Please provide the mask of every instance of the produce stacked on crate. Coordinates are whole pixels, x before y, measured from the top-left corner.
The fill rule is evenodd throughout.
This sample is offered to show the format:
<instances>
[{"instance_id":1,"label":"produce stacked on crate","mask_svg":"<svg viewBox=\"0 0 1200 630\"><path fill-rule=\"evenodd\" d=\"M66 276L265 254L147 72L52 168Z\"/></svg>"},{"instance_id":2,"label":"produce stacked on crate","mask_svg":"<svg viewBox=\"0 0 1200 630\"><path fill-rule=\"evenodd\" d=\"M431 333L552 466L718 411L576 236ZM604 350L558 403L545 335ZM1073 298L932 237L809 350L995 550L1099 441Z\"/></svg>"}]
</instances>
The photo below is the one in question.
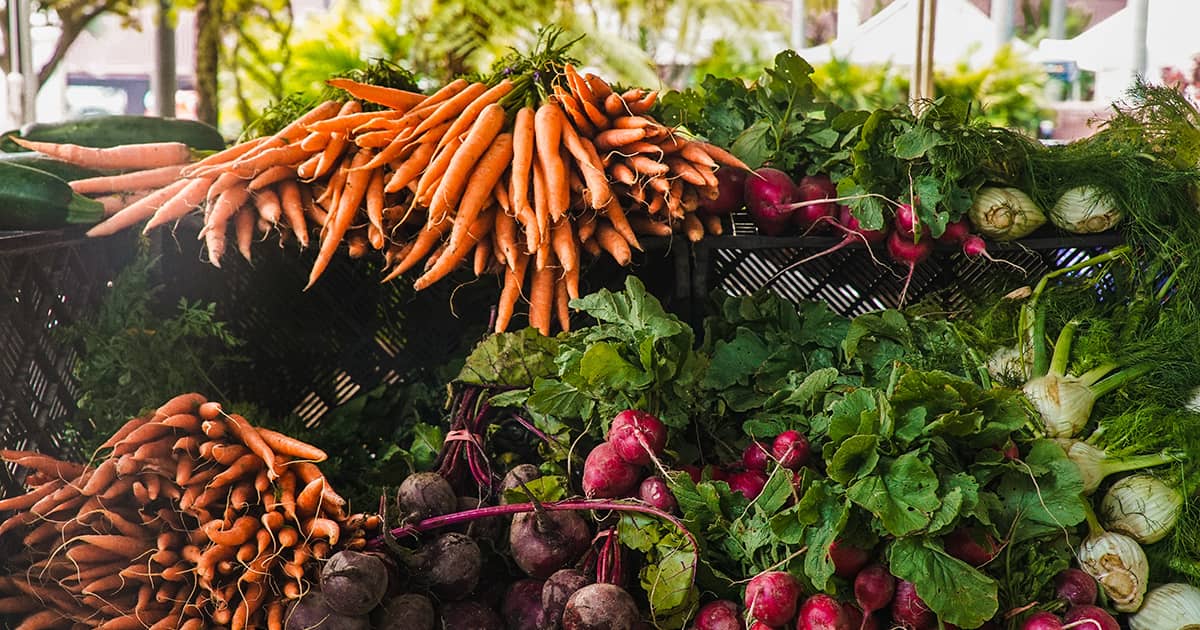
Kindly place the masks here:
<instances>
[{"instance_id":1,"label":"produce stacked on crate","mask_svg":"<svg viewBox=\"0 0 1200 630\"><path fill-rule=\"evenodd\" d=\"M479 275L492 271L503 275L496 329L505 331L521 294L528 296L532 325L548 335L556 318L559 328L569 329L568 300L578 297L581 256L610 256L624 266L642 246L638 236L684 234L693 240L722 231L719 217L698 212L704 202L718 197L718 168L745 166L726 151L661 124L649 114L658 92L636 89L619 92L599 76L579 73L551 35L531 56L507 59L493 77L481 81L455 80L428 95L344 78L327 82L344 96L319 103L273 134L246 141L195 162L183 145L154 143L95 149L14 138L14 142L77 165L141 170L71 182L77 194L133 193L142 196L88 231L91 236L107 235L145 221L146 231L204 208L204 235L210 263L219 266L230 236L247 260L257 237L277 229L306 247L312 229L320 227L318 250L308 284L316 282L343 241L354 258L373 250L383 253L387 281L414 270L416 289L426 288L466 263Z\"/></svg>"},{"instance_id":2,"label":"produce stacked on crate","mask_svg":"<svg viewBox=\"0 0 1200 630\"><path fill-rule=\"evenodd\" d=\"M28 470L29 493L0 500L0 511L12 512L0 525L0 544L17 552L4 560L5 575L0 578L0 615L22 620L21 628L132 628L283 627L287 603L310 591L317 582L320 562L333 556L336 549L365 547L367 533L379 525L379 516L347 515L345 501L328 485L316 464L326 458L320 449L250 423L196 393L177 396L146 415L132 419L102 445L103 456L86 465L60 461L32 452L2 451L1 457Z\"/></svg>"}]
</instances>

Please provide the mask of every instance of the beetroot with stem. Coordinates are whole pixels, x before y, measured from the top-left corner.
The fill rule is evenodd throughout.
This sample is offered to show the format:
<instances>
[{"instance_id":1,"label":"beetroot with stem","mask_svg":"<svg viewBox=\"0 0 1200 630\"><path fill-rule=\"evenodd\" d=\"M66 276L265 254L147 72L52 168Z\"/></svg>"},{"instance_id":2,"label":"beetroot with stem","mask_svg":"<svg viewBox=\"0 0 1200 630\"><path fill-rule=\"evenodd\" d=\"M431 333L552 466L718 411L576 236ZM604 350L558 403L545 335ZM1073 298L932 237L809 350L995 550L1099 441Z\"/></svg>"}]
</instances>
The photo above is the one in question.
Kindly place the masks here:
<instances>
[{"instance_id":1,"label":"beetroot with stem","mask_svg":"<svg viewBox=\"0 0 1200 630\"><path fill-rule=\"evenodd\" d=\"M806 437L798 431L788 430L777 435L772 444L772 454L779 464L785 468L795 471L808 462L810 455L810 446Z\"/></svg>"},{"instance_id":2,"label":"beetroot with stem","mask_svg":"<svg viewBox=\"0 0 1200 630\"><path fill-rule=\"evenodd\" d=\"M793 223L802 230L806 230L823 225L825 219L835 216L837 209L837 204L834 200L837 196L836 186L828 176L824 173L802 177L796 187L796 196L800 202L819 202L796 207L792 216Z\"/></svg>"},{"instance_id":3,"label":"beetroot with stem","mask_svg":"<svg viewBox=\"0 0 1200 630\"><path fill-rule=\"evenodd\" d=\"M1095 579L1083 570L1076 568L1068 568L1058 573L1054 580L1056 595L1075 606L1088 605L1094 604L1097 600L1098 594L1098 585Z\"/></svg>"},{"instance_id":4,"label":"beetroot with stem","mask_svg":"<svg viewBox=\"0 0 1200 630\"><path fill-rule=\"evenodd\" d=\"M890 610L894 622L909 630L927 630L936 627L936 617L919 596L913 583L901 579L896 585L895 591Z\"/></svg>"},{"instance_id":5,"label":"beetroot with stem","mask_svg":"<svg viewBox=\"0 0 1200 630\"><path fill-rule=\"evenodd\" d=\"M785 172L769 167L764 167L756 170L747 177L745 184L744 195L748 212L759 231L766 236L777 236L783 234L789 226L794 209L790 207L796 196L795 184Z\"/></svg>"},{"instance_id":6,"label":"beetroot with stem","mask_svg":"<svg viewBox=\"0 0 1200 630\"><path fill-rule=\"evenodd\" d=\"M513 629L535 628L542 611L542 591L545 584L542 580L527 578L512 583L505 593L501 607L501 614L508 628Z\"/></svg>"},{"instance_id":7,"label":"beetroot with stem","mask_svg":"<svg viewBox=\"0 0 1200 630\"><path fill-rule=\"evenodd\" d=\"M622 459L617 453L612 444L606 442L598 445L588 454L584 464L582 485L586 496L590 498L621 498L631 496L637 487L642 475L640 468Z\"/></svg>"},{"instance_id":8,"label":"beetroot with stem","mask_svg":"<svg viewBox=\"0 0 1200 630\"><path fill-rule=\"evenodd\" d=\"M829 550L830 558L834 565L834 571L837 576L846 579L852 579L870 562L870 555L867 550L848 544L840 540L834 540L831 544Z\"/></svg>"},{"instance_id":9,"label":"beetroot with stem","mask_svg":"<svg viewBox=\"0 0 1200 630\"><path fill-rule=\"evenodd\" d=\"M458 489L468 494L489 495L493 490L495 478L483 444L487 428L497 416L496 412L487 401L493 393L491 389L472 385L459 386L452 401L451 413L452 417L451 424L435 464L436 471Z\"/></svg>"},{"instance_id":10,"label":"beetroot with stem","mask_svg":"<svg viewBox=\"0 0 1200 630\"><path fill-rule=\"evenodd\" d=\"M826 594L821 593L810 596L801 606L796 623L796 630L858 630L858 624L851 626L851 620L837 600Z\"/></svg>"},{"instance_id":11,"label":"beetroot with stem","mask_svg":"<svg viewBox=\"0 0 1200 630\"><path fill-rule=\"evenodd\" d=\"M593 541L593 549L595 553L595 573L597 583L611 584L623 587L625 586L625 564L623 556L623 548L619 542L616 528L612 528L599 532Z\"/></svg>"},{"instance_id":12,"label":"beetroot with stem","mask_svg":"<svg viewBox=\"0 0 1200 630\"><path fill-rule=\"evenodd\" d=\"M770 626L782 626L795 616L801 594L801 586L798 580L787 572L779 571L768 571L759 574L750 580L745 591L744 603L752 618Z\"/></svg>"},{"instance_id":13,"label":"beetroot with stem","mask_svg":"<svg viewBox=\"0 0 1200 630\"><path fill-rule=\"evenodd\" d=\"M611 584L591 584L576 591L568 600L563 613L562 626L563 630L632 630L640 620L641 615L632 596L622 588Z\"/></svg>"},{"instance_id":14,"label":"beetroot with stem","mask_svg":"<svg viewBox=\"0 0 1200 630\"><path fill-rule=\"evenodd\" d=\"M666 482L663 478L656 476L646 477L639 487L638 495L641 500L658 509L668 512L674 512L677 507L677 503Z\"/></svg>"},{"instance_id":15,"label":"beetroot with stem","mask_svg":"<svg viewBox=\"0 0 1200 630\"><path fill-rule=\"evenodd\" d=\"M407 476L399 487L397 493L397 498L402 520L424 519L451 513L457 510L458 501L453 489L448 481L439 474L431 472L420 472Z\"/></svg>"},{"instance_id":16,"label":"beetroot with stem","mask_svg":"<svg viewBox=\"0 0 1200 630\"><path fill-rule=\"evenodd\" d=\"M659 419L648 413L636 410L626 410L617 414L612 420L607 439L621 459L630 464L640 466L650 464L653 458L661 455L667 439L667 428Z\"/></svg>"},{"instance_id":17,"label":"beetroot with stem","mask_svg":"<svg viewBox=\"0 0 1200 630\"><path fill-rule=\"evenodd\" d=\"M328 605L328 600L321 591L311 591L289 605L285 613L285 630L368 630L370 623L366 616L352 616L340 614Z\"/></svg>"},{"instance_id":18,"label":"beetroot with stem","mask_svg":"<svg viewBox=\"0 0 1200 630\"><path fill-rule=\"evenodd\" d=\"M931 239L925 238L916 243L902 237L899 231L894 231L887 240L887 246L889 254L894 260L908 266L908 271L902 289L899 302L900 306L903 305L917 265L929 258L932 252L932 246Z\"/></svg>"},{"instance_id":19,"label":"beetroot with stem","mask_svg":"<svg viewBox=\"0 0 1200 630\"><path fill-rule=\"evenodd\" d=\"M703 605L699 610L695 618L693 626L695 630L744 630L745 626L736 603L729 600L717 600Z\"/></svg>"},{"instance_id":20,"label":"beetroot with stem","mask_svg":"<svg viewBox=\"0 0 1200 630\"><path fill-rule=\"evenodd\" d=\"M1022 623L1021 630L1062 630L1063 626L1062 621L1055 614L1045 611L1041 611L1031 615Z\"/></svg>"},{"instance_id":21,"label":"beetroot with stem","mask_svg":"<svg viewBox=\"0 0 1200 630\"><path fill-rule=\"evenodd\" d=\"M1064 628L1076 628L1080 630L1119 630L1120 626L1112 615L1100 607L1088 604L1071 607L1064 616Z\"/></svg>"},{"instance_id":22,"label":"beetroot with stem","mask_svg":"<svg viewBox=\"0 0 1200 630\"><path fill-rule=\"evenodd\" d=\"M592 536L587 523L578 513L569 511L555 512L539 511L519 514L513 517L509 539L512 556L516 564L531 577L545 579L558 570L576 561L588 547Z\"/></svg>"},{"instance_id":23,"label":"beetroot with stem","mask_svg":"<svg viewBox=\"0 0 1200 630\"><path fill-rule=\"evenodd\" d=\"M716 172L718 195L712 199L703 199L700 203L700 208L710 215L726 215L740 208L745 205L745 183L750 172L735 168L721 166Z\"/></svg>"},{"instance_id":24,"label":"beetroot with stem","mask_svg":"<svg viewBox=\"0 0 1200 630\"><path fill-rule=\"evenodd\" d=\"M896 589L896 581L884 565L874 564L865 568L856 575L854 581L854 590L855 598L865 615L869 615L885 608L892 602Z\"/></svg>"},{"instance_id":25,"label":"beetroot with stem","mask_svg":"<svg viewBox=\"0 0 1200 630\"><path fill-rule=\"evenodd\" d=\"M522 485L539 478L542 476L541 472L538 467L532 464L522 464L515 466L506 473L498 489L501 504L507 503L503 496L507 491L521 488Z\"/></svg>"},{"instance_id":26,"label":"beetroot with stem","mask_svg":"<svg viewBox=\"0 0 1200 630\"><path fill-rule=\"evenodd\" d=\"M767 478L762 472L754 471L739 471L729 475L727 481L732 491L740 493L748 499L753 500L759 495L765 486Z\"/></svg>"}]
</instances>

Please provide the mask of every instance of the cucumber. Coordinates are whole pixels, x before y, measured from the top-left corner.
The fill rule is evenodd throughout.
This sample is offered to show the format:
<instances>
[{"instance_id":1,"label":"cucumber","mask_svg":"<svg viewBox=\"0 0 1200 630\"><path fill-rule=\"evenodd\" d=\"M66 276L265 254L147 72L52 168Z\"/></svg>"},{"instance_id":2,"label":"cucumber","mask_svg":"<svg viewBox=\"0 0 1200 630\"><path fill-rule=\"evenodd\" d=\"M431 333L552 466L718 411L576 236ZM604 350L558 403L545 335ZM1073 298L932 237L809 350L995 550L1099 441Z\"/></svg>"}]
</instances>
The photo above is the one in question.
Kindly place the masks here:
<instances>
[{"instance_id":1,"label":"cucumber","mask_svg":"<svg viewBox=\"0 0 1200 630\"><path fill-rule=\"evenodd\" d=\"M26 151L8 139L13 135L30 140L73 144L90 147L105 148L126 144L176 141L199 150L219 150L225 147L224 139L216 129L200 121L131 115L104 115L54 123L31 123L0 136L0 150L7 152Z\"/></svg>"},{"instance_id":2,"label":"cucumber","mask_svg":"<svg viewBox=\"0 0 1200 630\"><path fill-rule=\"evenodd\" d=\"M82 167L50 157L41 153L31 152L24 152L20 153L0 153L0 163L18 164L46 172L69 182L81 179L101 176L105 173L91 169Z\"/></svg>"},{"instance_id":3,"label":"cucumber","mask_svg":"<svg viewBox=\"0 0 1200 630\"><path fill-rule=\"evenodd\" d=\"M70 224L94 224L103 219L103 204L75 193L63 179L42 171L15 163L0 162L0 230L34 230L62 228Z\"/></svg>"}]
</instances>

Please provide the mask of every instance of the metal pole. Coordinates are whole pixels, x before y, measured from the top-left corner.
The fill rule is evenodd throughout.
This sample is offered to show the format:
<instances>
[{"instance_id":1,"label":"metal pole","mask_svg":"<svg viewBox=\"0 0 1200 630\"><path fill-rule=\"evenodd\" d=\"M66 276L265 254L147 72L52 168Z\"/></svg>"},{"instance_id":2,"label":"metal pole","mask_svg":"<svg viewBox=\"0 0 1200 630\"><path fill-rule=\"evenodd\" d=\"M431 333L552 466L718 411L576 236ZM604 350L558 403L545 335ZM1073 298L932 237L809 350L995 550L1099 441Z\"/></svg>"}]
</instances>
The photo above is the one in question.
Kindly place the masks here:
<instances>
[{"instance_id":1,"label":"metal pole","mask_svg":"<svg viewBox=\"0 0 1200 630\"><path fill-rule=\"evenodd\" d=\"M929 99L935 98L934 83L935 64L934 56L937 4L939 0L928 0L926 32L925 45L925 58L924 71L925 75L924 98Z\"/></svg>"},{"instance_id":2,"label":"metal pole","mask_svg":"<svg viewBox=\"0 0 1200 630\"><path fill-rule=\"evenodd\" d=\"M916 2L916 40L912 71L910 77L909 99L912 107L916 110L918 101L923 97L922 90L924 85L923 76L924 55L925 23L926 0L910 0Z\"/></svg>"},{"instance_id":3,"label":"metal pole","mask_svg":"<svg viewBox=\"0 0 1200 630\"><path fill-rule=\"evenodd\" d=\"M34 121L36 117L36 99L39 86L37 76L33 71L32 46L30 28L30 0L9 0L9 41L15 43L12 47L12 72L8 75L9 102L11 113L17 123L22 124Z\"/></svg>"},{"instance_id":4,"label":"metal pole","mask_svg":"<svg viewBox=\"0 0 1200 630\"><path fill-rule=\"evenodd\" d=\"M806 47L806 0L791 0L791 46L795 51Z\"/></svg>"},{"instance_id":5,"label":"metal pole","mask_svg":"<svg viewBox=\"0 0 1200 630\"><path fill-rule=\"evenodd\" d=\"M1144 76L1147 69L1147 45L1146 47L1148 24L1148 0L1129 0L1127 6L1131 13L1133 24L1132 44L1133 52L1131 59L1133 74Z\"/></svg>"},{"instance_id":6,"label":"metal pole","mask_svg":"<svg viewBox=\"0 0 1200 630\"><path fill-rule=\"evenodd\" d=\"M1051 0L1049 15L1049 31L1048 36L1052 39L1065 39L1066 31L1065 27L1066 15L1066 0Z\"/></svg>"},{"instance_id":7,"label":"metal pole","mask_svg":"<svg viewBox=\"0 0 1200 630\"><path fill-rule=\"evenodd\" d=\"M176 109L175 95L177 87L176 78L175 30L170 17L170 3L166 0L158 0L157 6L155 31L156 37L156 65L152 80L156 114L163 117L174 118Z\"/></svg>"}]
</instances>

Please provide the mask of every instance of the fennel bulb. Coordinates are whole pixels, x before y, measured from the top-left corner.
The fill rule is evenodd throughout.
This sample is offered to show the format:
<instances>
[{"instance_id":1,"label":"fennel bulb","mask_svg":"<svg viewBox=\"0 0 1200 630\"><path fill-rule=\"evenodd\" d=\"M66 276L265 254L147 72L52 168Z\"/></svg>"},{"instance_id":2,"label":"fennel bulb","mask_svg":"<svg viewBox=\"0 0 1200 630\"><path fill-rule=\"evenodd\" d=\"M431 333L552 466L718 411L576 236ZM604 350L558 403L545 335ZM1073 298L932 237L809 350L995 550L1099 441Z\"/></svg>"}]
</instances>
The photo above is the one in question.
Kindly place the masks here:
<instances>
[{"instance_id":1,"label":"fennel bulb","mask_svg":"<svg viewBox=\"0 0 1200 630\"><path fill-rule=\"evenodd\" d=\"M1081 545L1078 555L1080 567L1098 581L1115 609L1121 612L1134 612L1140 608L1146 591L1149 572L1148 560L1140 545L1130 537L1118 533L1099 530L1092 533Z\"/></svg>"},{"instance_id":2,"label":"fennel bulb","mask_svg":"<svg viewBox=\"0 0 1200 630\"><path fill-rule=\"evenodd\" d=\"M1200 588L1180 583L1168 583L1151 590L1145 597L1141 609L1129 619L1130 630L1200 630Z\"/></svg>"},{"instance_id":3,"label":"fennel bulb","mask_svg":"<svg viewBox=\"0 0 1200 630\"><path fill-rule=\"evenodd\" d=\"M1078 234L1087 234L1101 232L1114 228L1121 220L1122 214L1112 201L1111 195L1093 186L1078 186L1064 192L1050 211L1049 218L1052 224L1068 232Z\"/></svg>"},{"instance_id":4,"label":"fennel bulb","mask_svg":"<svg viewBox=\"0 0 1200 630\"><path fill-rule=\"evenodd\" d=\"M1143 544L1150 544L1161 540L1170 532L1181 514L1184 498L1179 491L1150 474L1139 473L1125 477L1114 483L1101 500L1100 513L1104 526L1109 530L1128 535Z\"/></svg>"},{"instance_id":5,"label":"fennel bulb","mask_svg":"<svg viewBox=\"0 0 1200 630\"><path fill-rule=\"evenodd\" d=\"M1015 240L1031 234L1044 224L1047 220L1044 212L1031 198L1019 189L1007 187L985 187L979 188L969 211L969 217L974 228L980 233L990 238L1000 241Z\"/></svg>"}]
</instances>

